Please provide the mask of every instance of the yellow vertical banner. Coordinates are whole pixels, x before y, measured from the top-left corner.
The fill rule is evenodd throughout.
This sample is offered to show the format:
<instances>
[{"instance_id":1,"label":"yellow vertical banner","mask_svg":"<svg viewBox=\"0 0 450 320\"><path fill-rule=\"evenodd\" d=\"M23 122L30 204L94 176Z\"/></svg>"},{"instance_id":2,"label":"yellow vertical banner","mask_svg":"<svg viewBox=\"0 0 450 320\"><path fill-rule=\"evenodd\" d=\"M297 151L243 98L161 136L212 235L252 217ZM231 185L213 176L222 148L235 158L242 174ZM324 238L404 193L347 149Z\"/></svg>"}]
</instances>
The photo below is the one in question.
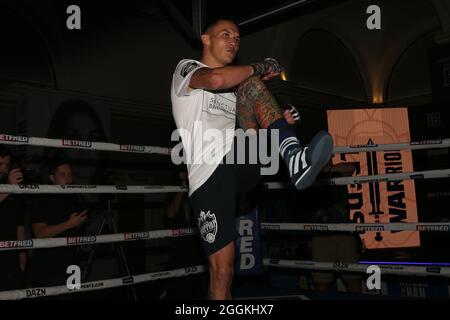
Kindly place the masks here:
<instances>
[{"instance_id":1,"label":"yellow vertical banner","mask_svg":"<svg viewBox=\"0 0 450 320\"><path fill-rule=\"evenodd\" d=\"M408 113L406 108L335 110L327 111L329 132L333 137L335 146L369 145L402 143L410 141ZM415 188L413 179L405 181L388 181L368 183L348 186L349 196L350 218L353 222L362 223L398 223L418 222ZM333 163L350 162L357 164L357 172L353 175L360 176L408 172L414 171L411 150L403 150L401 151L375 151L337 155L333 156ZM372 249L413 247L420 246L419 232L404 231L398 232L383 231L377 232L363 232L361 236L367 248Z\"/></svg>"}]
</instances>

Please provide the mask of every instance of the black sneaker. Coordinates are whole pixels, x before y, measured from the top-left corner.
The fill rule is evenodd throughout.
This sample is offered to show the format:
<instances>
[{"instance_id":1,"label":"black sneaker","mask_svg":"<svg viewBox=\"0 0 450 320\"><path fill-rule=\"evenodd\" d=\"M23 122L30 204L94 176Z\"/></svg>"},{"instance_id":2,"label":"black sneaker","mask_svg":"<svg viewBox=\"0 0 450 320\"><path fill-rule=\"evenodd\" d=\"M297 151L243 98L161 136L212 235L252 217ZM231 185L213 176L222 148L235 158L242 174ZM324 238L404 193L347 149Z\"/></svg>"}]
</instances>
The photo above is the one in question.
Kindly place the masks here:
<instances>
[{"instance_id":1,"label":"black sneaker","mask_svg":"<svg viewBox=\"0 0 450 320\"><path fill-rule=\"evenodd\" d=\"M311 186L315 181L320 171L329 161L333 153L333 140L327 131L319 131L313 138L310 144L299 150L297 154L290 160L289 166L290 172L293 172L291 179L297 189L302 190Z\"/></svg>"}]
</instances>

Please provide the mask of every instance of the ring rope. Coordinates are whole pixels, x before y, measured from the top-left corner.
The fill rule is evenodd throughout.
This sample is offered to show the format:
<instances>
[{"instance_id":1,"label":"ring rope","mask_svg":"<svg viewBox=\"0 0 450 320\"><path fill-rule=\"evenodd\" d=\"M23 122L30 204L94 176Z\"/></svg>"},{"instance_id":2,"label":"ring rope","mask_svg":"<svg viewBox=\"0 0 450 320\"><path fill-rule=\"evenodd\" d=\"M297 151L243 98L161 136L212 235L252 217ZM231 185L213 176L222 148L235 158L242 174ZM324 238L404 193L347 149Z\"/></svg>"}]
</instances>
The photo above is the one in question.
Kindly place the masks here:
<instances>
[{"instance_id":1,"label":"ring rope","mask_svg":"<svg viewBox=\"0 0 450 320\"><path fill-rule=\"evenodd\" d=\"M200 265L198 266L188 267L169 271L165 271L124 277L90 282L81 284L80 289L69 289L66 285L49 287L14 290L0 292L0 300L17 300L27 298L36 298L42 296L51 296L65 294L71 294L86 291L91 291L132 285L134 284L157 280L178 277L206 272L208 266ZM265 258L262 265L269 267L329 271L342 272L357 272L366 273L368 264L354 264L338 262L323 262L303 261L287 260ZM403 266L395 265L380 265L379 268L385 274L427 276L431 276L450 277L450 268L446 267Z\"/></svg>"},{"instance_id":2,"label":"ring rope","mask_svg":"<svg viewBox=\"0 0 450 320\"><path fill-rule=\"evenodd\" d=\"M75 140L59 139L52 139L37 137L16 136L5 134L0 134L0 144L19 145L25 145L47 147L81 149L89 150L121 152L132 153L152 154L171 155L171 149L167 148L153 146L133 145L125 145L101 142Z\"/></svg>"},{"instance_id":3,"label":"ring rope","mask_svg":"<svg viewBox=\"0 0 450 320\"><path fill-rule=\"evenodd\" d=\"M446 139L424 140L423 141L411 142L392 144L377 144L355 145L351 146L335 147L334 152L335 154L348 153L367 152L376 151L386 151L409 150L418 150L429 149L446 148L450 147L450 139L448 138Z\"/></svg>"},{"instance_id":4,"label":"ring rope","mask_svg":"<svg viewBox=\"0 0 450 320\"><path fill-rule=\"evenodd\" d=\"M82 193L96 194L111 193L116 194L131 193L136 194L159 193L164 193L187 192L187 188L179 186L163 186L107 185L67 185L63 186L59 185L31 185L21 184L17 185L5 184L0 184L0 193L26 194L33 193L49 193L53 194ZM406 180L427 179L446 178L450 177L450 169L445 169L441 170L433 170L417 172L401 173L354 177L343 177L324 180L320 183L331 185L342 185L381 182ZM265 187L270 190L285 189L288 185L287 183L273 182L265 183Z\"/></svg>"},{"instance_id":5,"label":"ring rope","mask_svg":"<svg viewBox=\"0 0 450 320\"><path fill-rule=\"evenodd\" d=\"M99 235L89 235L74 237L40 238L25 240L8 240L0 241L0 251L50 248L59 247L89 245L93 244L108 243L126 242L142 240L150 240L166 238L173 238L198 234L197 230L190 228L183 228L183 229L144 231ZM354 232L359 232L400 231L416 231L439 232L450 232L450 223L394 223L382 224L378 223L370 224L357 224L353 223L337 224L292 223L261 223L261 230L270 231L319 231L326 232L331 231Z\"/></svg>"},{"instance_id":6,"label":"ring rope","mask_svg":"<svg viewBox=\"0 0 450 320\"><path fill-rule=\"evenodd\" d=\"M263 260L263 265L269 267L289 268L298 269L306 269L328 271L332 271L359 272L366 273L368 264L356 264L337 262L323 262L303 261L272 259L267 258ZM424 266L411 266L389 265L379 265L381 272L385 274L407 275L426 276L433 276L450 277L450 267L440 267L432 266L428 267Z\"/></svg>"},{"instance_id":7,"label":"ring rope","mask_svg":"<svg viewBox=\"0 0 450 320\"><path fill-rule=\"evenodd\" d=\"M70 294L119 287L163 279L178 277L206 272L207 267L203 265L199 265L197 266L187 267L174 270L143 274L110 279L83 283L80 285L80 289L69 289L67 285L16 290L4 291L0 292L0 300L18 300L28 298L36 298L44 296L52 296L64 294Z\"/></svg>"},{"instance_id":8,"label":"ring rope","mask_svg":"<svg viewBox=\"0 0 450 320\"><path fill-rule=\"evenodd\" d=\"M0 193L21 194L31 194L35 193L44 194L71 194L75 193L80 194L140 194L169 193L188 192L187 188L179 186L138 186L116 185L36 185L31 185L21 184L17 185L7 184L0 184Z\"/></svg>"},{"instance_id":9,"label":"ring rope","mask_svg":"<svg viewBox=\"0 0 450 320\"><path fill-rule=\"evenodd\" d=\"M47 147L84 149L104 151L126 152L131 153L155 154L170 155L171 149L162 147L138 145L124 145L100 142L75 140L57 139L51 139L39 137L34 137L20 136L5 134L0 134L0 144L21 145L25 145ZM379 151L412 150L420 150L427 149L446 148L450 147L450 138L445 139L425 140L421 141L401 143L391 144L372 144L334 147L334 154Z\"/></svg>"},{"instance_id":10,"label":"ring rope","mask_svg":"<svg viewBox=\"0 0 450 320\"><path fill-rule=\"evenodd\" d=\"M341 185L360 184L364 183L385 182L391 181L414 180L425 179L450 178L450 169L443 169L441 170L432 170L416 172L397 173L391 174L387 174L368 176L363 176L341 177L317 181L319 185ZM285 189L289 187L290 183L278 182L269 182L265 183L265 187L270 190Z\"/></svg>"},{"instance_id":11,"label":"ring rope","mask_svg":"<svg viewBox=\"0 0 450 320\"><path fill-rule=\"evenodd\" d=\"M368 232L372 231L376 232L383 231L418 231L441 232L450 232L450 223L385 223L387 224L379 223L370 224L366 223L334 223L326 224L304 223L261 223L261 230L280 231L321 231L326 232L331 231L354 232Z\"/></svg>"},{"instance_id":12,"label":"ring rope","mask_svg":"<svg viewBox=\"0 0 450 320\"><path fill-rule=\"evenodd\" d=\"M343 185L356 184L367 183L380 182L393 181L410 180L427 179L446 178L450 178L450 169L443 169L441 170L432 170L416 172L397 173L389 174L374 175L370 176L350 177L345 177L333 178L328 180L328 184L333 185Z\"/></svg>"},{"instance_id":13,"label":"ring rope","mask_svg":"<svg viewBox=\"0 0 450 320\"><path fill-rule=\"evenodd\" d=\"M184 228L182 229L149 231L122 233L99 235L90 235L74 237L41 238L37 239L21 240L12 240L0 241L0 252L3 251L48 248L86 245L105 243L127 242L141 240L152 240L166 238L174 238L184 236L188 236L197 234L197 231L191 228Z\"/></svg>"}]
</instances>

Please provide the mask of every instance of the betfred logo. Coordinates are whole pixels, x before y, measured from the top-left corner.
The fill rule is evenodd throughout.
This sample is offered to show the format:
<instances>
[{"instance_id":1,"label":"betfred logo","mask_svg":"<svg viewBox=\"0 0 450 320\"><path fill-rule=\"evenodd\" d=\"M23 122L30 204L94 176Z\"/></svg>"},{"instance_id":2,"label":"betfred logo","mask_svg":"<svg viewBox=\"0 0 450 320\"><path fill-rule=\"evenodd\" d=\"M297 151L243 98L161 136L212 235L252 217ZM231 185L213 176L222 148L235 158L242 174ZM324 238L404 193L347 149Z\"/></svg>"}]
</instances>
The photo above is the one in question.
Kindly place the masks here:
<instances>
[{"instance_id":1,"label":"betfred logo","mask_svg":"<svg viewBox=\"0 0 450 320\"><path fill-rule=\"evenodd\" d=\"M0 241L0 248L29 248L33 247L33 240L13 240L9 241Z\"/></svg>"},{"instance_id":2,"label":"betfred logo","mask_svg":"<svg viewBox=\"0 0 450 320\"><path fill-rule=\"evenodd\" d=\"M428 140L413 142L410 143L410 145L437 145L442 144L442 139L439 139L435 140Z\"/></svg>"},{"instance_id":3,"label":"betfred logo","mask_svg":"<svg viewBox=\"0 0 450 320\"><path fill-rule=\"evenodd\" d=\"M92 146L92 142L88 141L69 140L68 140L62 140L62 144L63 146L74 147L91 148Z\"/></svg>"},{"instance_id":4,"label":"betfred logo","mask_svg":"<svg viewBox=\"0 0 450 320\"><path fill-rule=\"evenodd\" d=\"M281 226L279 225L272 224L274 225L264 225L263 228L265 230L280 230L281 228Z\"/></svg>"},{"instance_id":5,"label":"betfred logo","mask_svg":"<svg viewBox=\"0 0 450 320\"><path fill-rule=\"evenodd\" d=\"M144 146L132 145L120 145L120 150L123 151L143 152L145 151L145 147Z\"/></svg>"},{"instance_id":6,"label":"betfred logo","mask_svg":"<svg viewBox=\"0 0 450 320\"><path fill-rule=\"evenodd\" d=\"M148 239L149 237L149 233L147 232L137 232L133 233L125 233L124 236L124 240L131 240L144 239Z\"/></svg>"},{"instance_id":7,"label":"betfred logo","mask_svg":"<svg viewBox=\"0 0 450 320\"><path fill-rule=\"evenodd\" d=\"M375 148L379 146L376 144L361 144L359 145L353 145L349 147L351 148L355 148L353 149L362 148Z\"/></svg>"},{"instance_id":8,"label":"betfred logo","mask_svg":"<svg viewBox=\"0 0 450 320\"><path fill-rule=\"evenodd\" d=\"M92 243L96 242L96 236L88 236L84 237L71 237L67 238L67 244L77 244Z\"/></svg>"},{"instance_id":9,"label":"betfred logo","mask_svg":"<svg viewBox=\"0 0 450 320\"><path fill-rule=\"evenodd\" d=\"M28 137L20 136L14 136L2 134L0 134L0 141L14 142L21 143L27 143L29 142L29 138Z\"/></svg>"},{"instance_id":10,"label":"betfred logo","mask_svg":"<svg viewBox=\"0 0 450 320\"><path fill-rule=\"evenodd\" d=\"M356 226L355 229L356 232L360 232L377 231L384 231L384 226Z\"/></svg>"},{"instance_id":11,"label":"betfred logo","mask_svg":"<svg viewBox=\"0 0 450 320\"><path fill-rule=\"evenodd\" d=\"M304 228L305 231L329 231L328 226L318 225L305 225Z\"/></svg>"},{"instance_id":12,"label":"betfred logo","mask_svg":"<svg viewBox=\"0 0 450 320\"><path fill-rule=\"evenodd\" d=\"M449 225L442 224L444 225L417 225L416 228L417 231L442 231L446 232L450 230Z\"/></svg>"},{"instance_id":13,"label":"betfred logo","mask_svg":"<svg viewBox=\"0 0 450 320\"><path fill-rule=\"evenodd\" d=\"M195 230L187 228L189 229L178 229L172 230L172 235L175 236L181 236L193 233L193 231Z\"/></svg>"},{"instance_id":14,"label":"betfred logo","mask_svg":"<svg viewBox=\"0 0 450 320\"><path fill-rule=\"evenodd\" d=\"M380 182L384 182L388 181L388 178L375 178L373 179L355 179L353 182L353 184L372 183Z\"/></svg>"}]
</instances>

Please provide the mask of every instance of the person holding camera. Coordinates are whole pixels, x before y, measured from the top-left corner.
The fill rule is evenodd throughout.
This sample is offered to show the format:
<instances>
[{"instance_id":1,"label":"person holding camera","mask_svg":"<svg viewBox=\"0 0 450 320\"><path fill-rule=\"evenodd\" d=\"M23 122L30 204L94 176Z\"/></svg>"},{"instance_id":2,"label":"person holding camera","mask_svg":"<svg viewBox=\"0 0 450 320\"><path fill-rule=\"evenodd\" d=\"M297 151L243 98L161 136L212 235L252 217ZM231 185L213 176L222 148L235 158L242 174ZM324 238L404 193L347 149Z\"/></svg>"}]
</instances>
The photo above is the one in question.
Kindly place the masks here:
<instances>
[{"instance_id":1,"label":"person holding camera","mask_svg":"<svg viewBox=\"0 0 450 320\"><path fill-rule=\"evenodd\" d=\"M43 195L36 199L31 212L32 230L36 238L67 237L72 237L79 236L80 227L85 221L87 217L87 210L80 210L76 195L72 194L62 194L58 195ZM69 246L47 249L42 249L34 251L31 270L33 285L38 286L42 286L65 285L68 276L66 272L69 265L78 265L76 246ZM50 163L49 178L52 185L69 185L73 184L72 168L68 160L64 158L58 158Z\"/></svg>"},{"instance_id":2,"label":"person holding camera","mask_svg":"<svg viewBox=\"0 0 450 320\"><path fill-rule=\"evenodd\" d=\"M11 240L24 240L25 236L24 209L21 201L17 201L17 196L5 193L0 193L0 241ZM27 255L25 251L11 250L13 251L0 251L0 291L16 289L23 287L23 272L25 271L27 260ZM23 182L23 176L21 170L18 168L11 170L12 153L5 147L0 144L0 184L19 184Z\"/></svg>"}]
</instances>

